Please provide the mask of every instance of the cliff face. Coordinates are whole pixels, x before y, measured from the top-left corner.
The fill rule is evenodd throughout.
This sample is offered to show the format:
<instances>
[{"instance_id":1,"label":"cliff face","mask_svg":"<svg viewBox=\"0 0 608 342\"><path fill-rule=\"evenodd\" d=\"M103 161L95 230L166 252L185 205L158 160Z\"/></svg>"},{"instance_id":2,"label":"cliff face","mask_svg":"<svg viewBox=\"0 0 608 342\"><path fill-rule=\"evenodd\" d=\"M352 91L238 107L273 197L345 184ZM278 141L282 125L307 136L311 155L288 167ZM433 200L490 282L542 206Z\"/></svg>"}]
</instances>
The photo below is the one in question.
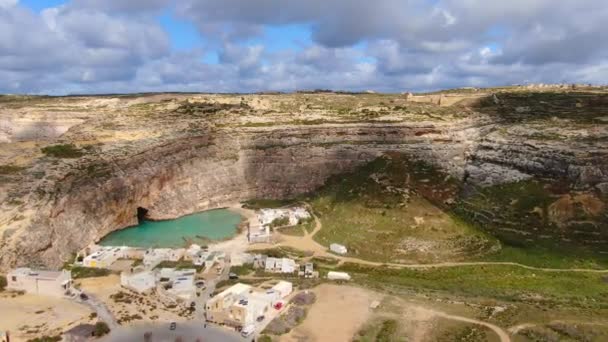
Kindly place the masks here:
<instances>
[{"instance_id":1,"label":"cliff face","mask_svg":"<svg viewBox=\"0 0 608 342\"><path fill-rule=\"evenodd\" d=\"M271 114L263 124L246 120L264 116L254 107L188 108L186 114L175 111L179 99L169 103L149 101L156 110L141 112L140 104L120 116L94 117L72 128L53 143L68 142L88 148L82 158L57 160L48 155L33 158L20 174L4 175L5 185L1 217L0 264L1 269L22 265L42 265L56 268L74 252L114 230L136 224L137 207L145 207L151 219L167 219L206 209L215 208L254 198L286 198L315 190L330 176L346 172L389 151L402 152L440 167L453 177L470 184L483 186L526 179L536 175L565 178L580 188L599 192L608 181L608 150L596 141L573 143L522 139L512 132L522 128L511 125L508 131L496 129L505 123L494 117L477 113L450 119L406 118L394 120L394 113L385 114L385 120L360 121L327 119L328 113L316 111L302 119L278 113ZM213 97L197 101L234 104L234 97ZM269 99L253 97L244 100L267 108ZM4 155L5 160L15 160L18 149ZM216 116L192 117L197 110ZM230 108L234 114L219 116ZM113 113L121 111L125 104L120 104ZM13 148L24 148L20 142ZM37 179L42 169L47 172Z\"/></svg>"}]
</instances>

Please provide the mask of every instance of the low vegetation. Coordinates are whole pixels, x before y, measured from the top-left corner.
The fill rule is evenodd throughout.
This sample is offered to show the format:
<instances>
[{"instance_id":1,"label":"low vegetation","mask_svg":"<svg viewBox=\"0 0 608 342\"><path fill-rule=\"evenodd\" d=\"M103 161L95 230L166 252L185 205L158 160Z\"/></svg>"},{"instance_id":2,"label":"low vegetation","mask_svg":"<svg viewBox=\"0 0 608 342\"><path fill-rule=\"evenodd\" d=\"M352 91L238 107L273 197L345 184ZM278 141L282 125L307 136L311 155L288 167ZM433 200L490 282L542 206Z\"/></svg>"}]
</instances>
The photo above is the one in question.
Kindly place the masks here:
<instances>
[{"instance_id":1,"label":"low vegetation","mask_svg":"<svg viewBox=\"0 0 608 342\"><path fill-rule=\"evenodd\" d=\"M94 336L99 337L97 338L107 335L110 331L110 329L108 325L104 322L100 322L102 321L95 323L94 334Z\"/></svg>"},{"instance_id":2,"label":"low vegetation","mask_svg":"<svg viewBox=\"0 0 608 342\"><path fill-rule=\"evenodd\" d=\"M359 342L396 342L401 340L398 331L398 322L393 319L386 319L373 325L367 326L363 329L358 332L357 336L355 336L354 341Z\"/></svg>"},{"instance_id":3,"label":"low vegetation","mask_svg":"<svg viewBox=\"0 0 608 342\"><path fill-rule=\"evenodd\" d=\"M397 269L382 267L370 267L349 263L336 268L342 271L349 272L357 281L375 288L388 289L396 287L416 292L438 295L442 294L474 298L482 297L514 302L533 303L551 308L555 307L608 308L608 288L602 280L602 274L583 272L550 272L525 269L520 267L504 265L465 266L422 269Z\"/></svg>"},{"instance_id":4,"label":"low vegetation","mask_svg":"<svg viewBox=\"0 0 608 342\"><path fill-rule=\"evenodd\" d=\"M79 148L72 144L59 144L57 145L47 146L41 149L42 153L48 156L58 158L79 158L85 154L83 150Z\"/></svg>"},{"instance_id":5,"label":"low vegetation","mask_svg":"<svg viewBox=\"0 0 608 342\"><path fill-rule=\"evenodd\" d=\"M270 228L274 228L278 227L287 226L289 223L289 218L287 217L280 217L282 218L277 218L272 221L269 226Z\"/></svg>"},{"instance_id":6,"label":"low vegetation","mask_svg":"<svg viewBox=\"0 0 608 342\"><path fill-rule=\"evenodd\" d=\"M243 207L249 209L258 210L256 209L271 208L278 208L294 204L296 200L288 199L281 200L273 199L254 199L243 202Z\"/></svg>"},{"instance_id":7,"label":"low vegetation","mask_svg":"<svg viewBox=\"0 0 608 342\"><path fill-rule=\"evenodd\" d=\"M7 175L16 174L25 169L24 167L13 165L0 165L0 175Z\"/></svg>"},{"instance_id":8,"label":"low vegetation","mask_svg":"<svg viewBox=\"0 0 608 342\"><path fill-rule=\"evenodd\" d=\"M253 272L254 271L253 266L253 264L243 264L245 265L237 266L231 266L230 271L230 272L240 276L247 275Z\"/></svg>"},{"instance_id":9,"label":"low vegetation","mask_svg":"<svg viewBox=\"0 0 608 342\"><path fill-rule=\"evenodd\" d=\"M110 270L102 268L94 268L78 266L73 266L69 268L74 279L84 278L101 277L107 276L112 273Z\"/></svg>"},{"instance_id":10,"label":"low vegetation","mask_svg":"<svg viewBox=\"0 0 608 342\"><path fill-rule=\"evenodd\" d=\"M193 265L192 261L181 259L178 261L163 261L156 266L155 265L155 269L167 268L184 269L196 269L198 273L199 270L200 271L205 268L204 267L203 265Z\"/></svg>"},{"instance_id":11,"label":"low vegetation","mask_svg":"<svg viewBox=\"0 0 608 342\"><path fill-rule=\"evenodd\" d=\"M447 260L462 260L473 256L482 255L496 247L496 240L471 227L458 218L448 214L423 195L429 195L431 199L440 202L454 197L458 190L453 181L440 174L433 168L419 162L413 162L401 155L394 154L376 160L359 168L351 173L330 179L318 193L312 196L311 205L324 226L314 237L317 242L327 246L334 242L346 245L350 255L364 259L383 262L437 262ZM430 188L430 184L443 184L444 188L437 191Z\"/></svg>"},{"instance_id":12,"label":"low vegetation","mask_svg":"<svg viewBox=\"0 0 608 342\"><path fill-rule=\"evenodd\" d=\"M27 342L57 342L62 341L62 339L61 335L58 335L54 336L45 336L39 337L32 339L27 340Z\"/></svg>"}]
</instances>

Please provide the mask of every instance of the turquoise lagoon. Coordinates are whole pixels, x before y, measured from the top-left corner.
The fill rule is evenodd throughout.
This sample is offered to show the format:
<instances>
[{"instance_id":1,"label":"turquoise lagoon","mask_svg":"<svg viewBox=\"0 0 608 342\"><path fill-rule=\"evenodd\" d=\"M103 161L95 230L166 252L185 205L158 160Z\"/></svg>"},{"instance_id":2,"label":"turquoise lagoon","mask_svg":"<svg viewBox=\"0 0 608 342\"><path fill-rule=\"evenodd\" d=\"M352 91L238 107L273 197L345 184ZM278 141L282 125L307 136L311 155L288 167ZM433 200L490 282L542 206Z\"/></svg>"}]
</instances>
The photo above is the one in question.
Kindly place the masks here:
<instances>
[{"instance_id":1,"label":"turquoise lagoon","mask_svg":"<svg viewBox=\"0 0 608 342\"><path fill-rule=\"evenodd\" d=\"M236 234L238 224L242 221L242 216L235 212L225 209L218 209L192 214L171 220L155 221L143 221L138 225L113 232L102 238L99 244L106 246L124 246L148 248L152 247L163 248L173 248L186 247L191 243L206 244L209 240L216 241L232 237Z\"/></svg>"}]
</instances>

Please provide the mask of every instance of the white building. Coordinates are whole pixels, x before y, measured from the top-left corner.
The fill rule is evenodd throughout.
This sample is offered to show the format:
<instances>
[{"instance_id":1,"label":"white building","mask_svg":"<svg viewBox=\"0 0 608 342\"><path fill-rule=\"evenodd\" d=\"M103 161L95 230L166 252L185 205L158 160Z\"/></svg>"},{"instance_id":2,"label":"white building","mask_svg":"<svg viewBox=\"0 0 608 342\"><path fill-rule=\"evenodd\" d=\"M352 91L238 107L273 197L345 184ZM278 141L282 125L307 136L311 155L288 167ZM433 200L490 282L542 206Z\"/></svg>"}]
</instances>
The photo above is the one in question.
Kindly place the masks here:
<instances>
[{"instance_id":1,"label":"white building","mask_svg":"<svg viewBox=\"0 0 608 342\"><path fill-rule=\"evenodd\" d=\"M32 270L29 268L18 268L7 274L7 284L6 288L9 290L22 291L33 294L60 297L62 296L71 288L72 282L71 272L66 270L58 271L50 271Z\"/></svg>"},{"instance_id":2,"label":"white building","mask_svg":"<svg viewBox=\"0 0 608 342\"><path fill-rule=\"evenodd\" d=\"M156 287L156 275L151 271L144 271L135 273L125 272L121 272L121 286L139 293L143 293L148 291Z\"/></svg>"},{"instance_id":3,"label":"white building","mask_svg":"<svg viewBox=\"0 0 608 342\"><path fill-rule=\"evenodd\" d=\"M82 263L84 267L99 268L107 268L109 267L120 258L123 258L124 253L121 247L116 247L106 248L102 247L84 258Z\"/></svg>"},{"instance_id":4,"label":"white building","mask_svg":"<svg viewBox=\"0 0 608 342\"><path fill-rule=\"evenodd\" d=\"M270 243L271 235L270 229L269 226L256 226L254 227L250 227L249 230L248 237L249 243Z\"/></svg>"},{"instance_id":5,"label":"white building","mask_svg":"<svg viewBox=\"0 0 608 342\"><path fill-rule=\"evenodd\" d=\"M156 281L160 282L168 288L165 291L166 294L172 297L186 301L192 301L196 296L196 288L195 284L196 280L196 269L185 269L163 268L156 272Z\"/></svg>"},{"instance_id":6,"label":"white building","mask_svg":"<svg viewBox=\"0 0 608 342\"><path fill-rule=\"evenodd\" d=\"M235 284L214 297L207 302L206 307L207 320L213 322L242 328L255 323L259 317L265 316L275 303L281 301L280 292L276 290L258 291L254 291L251 286L243 284Z\"/></svg>"},{"instance_id":7,"label":"white building","mask_svg":"<svg viewBox=\"0 0 608 342\"><path fill-rule=\"evenodd\" d=\"M153 268L157 265L164 261L179 261L186 254L186 250L182 248L178 249L161 248L157 249L149 249L144 253L143 258L143 263L146 268Z\"/></svg>"},{"instance_id":8,"label":"white building","mask_svg":"<svg viewBox=\"0 0 608 342\"><path fill-rule=\"evenodd\" d=\"M342 280L347 281L351 279L350 275L347 273L343 272L339 272L330 271L327 275L327 279L334 280Z\"/></svg>"},{"instance_id":9,"label":"white building","mask_svg":"<svg viewBox=\"0 0 608 342\"><path fill-rule=\"evenodd\" d=\"M193 261L198 258L198 256L203 252L202 247L196 244L192 244L185 252L184 256L184 260L188 260Z\"/></svg>"},{"instance_id":10,"label":"white building","mask_svg":"<svg viewBox=\"0 0 608 342\"><path fill-rule=\"evenodd\" d=\"M226 253L224 252L218 251L214 251L209 253L208 253L205 260L203 264L207 271L211 270L214 264L218 263L222 263L225 261Z\"/></svg>"},{"instance_id":11,"label":"white building","mask_svg":"<svg viewBox=\"0 0 608 342\"><path fill-rule=\"evenodd\" d=\"M186 273L174 278L172 281L172 287L166 291L167 293L185 301L190 301L196 298L195 274L195 269L194 272Z\"/></svg>"},{"instance_id":12,"label":"white building","mask_svg":"<svg viewBox=\"0 0 608 342\"><path fill-rule=\"evenodd\" d=\"M309 212L305 208L301 207L292 207L294 208L276 209L261 209L257 216L259 222L262 226L266 226L271 224L274 220L278 219L287 218L289 225L294 225L298 224L300 220L305 219L309 219L311 216Z\"/></svg>"},{"instance_id":13,"label":"white building","mask_svg":"<svg viewBox=\"0 0 608 342\"><path fill-rule=\"evenodd\" d=\"M279 258L267 257L265 263L265 271L272 273L292 273L296 271L298 266L293 259L285 258Z\"/></svg>"},{"instance_id":14,"label":"white building","mask_svg":"<svg viewBox=\"0 0 608 342\"><path fill-rule=\"evenodd\" d=\"M281 298L284 298L291 294L293 290L293 286L291 282L283 281L279 281L276 285L272 287L272 291L273 290L277 291L280 295Z\"/></svg>"},{"instance_id":15,"label":"white building","mask_svg":"<svg viewBox=\"0 0 608 342\"><path fill-rule=\"evenodd\" d=\"M347 248L343 245L335 243L331 243L333 244L330 244L330 251L331 251L337 254L343 255L347 253Z\"/></svg>"}]
</instances>

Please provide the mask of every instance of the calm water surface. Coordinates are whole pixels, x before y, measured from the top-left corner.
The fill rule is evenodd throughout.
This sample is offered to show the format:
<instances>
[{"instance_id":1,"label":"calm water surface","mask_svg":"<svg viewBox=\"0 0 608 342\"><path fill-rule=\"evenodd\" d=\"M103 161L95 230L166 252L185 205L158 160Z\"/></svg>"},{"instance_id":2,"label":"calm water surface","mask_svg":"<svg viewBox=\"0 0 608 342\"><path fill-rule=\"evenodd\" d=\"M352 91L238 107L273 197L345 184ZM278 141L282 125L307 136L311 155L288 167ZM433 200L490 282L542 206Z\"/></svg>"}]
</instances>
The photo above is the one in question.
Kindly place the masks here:
<instances>
[{"instance_id":1,"label":"calm water surface","mask_svg":"<svg viewBox=\"0 0 608 342\"><path fill-rule=\"evenodd\" d=\"M231 237L236 234L238 225L242 218L238 213L225 209L209 210L181 217L173 220L153 221L145 221L136 226L113 232L104 237L99 243L100 245L113 246L125 246L149 248L150 247L171 248L186 247L192 243L204 244L207 240L222 240Z\"/></svg>"}]
</instances>

